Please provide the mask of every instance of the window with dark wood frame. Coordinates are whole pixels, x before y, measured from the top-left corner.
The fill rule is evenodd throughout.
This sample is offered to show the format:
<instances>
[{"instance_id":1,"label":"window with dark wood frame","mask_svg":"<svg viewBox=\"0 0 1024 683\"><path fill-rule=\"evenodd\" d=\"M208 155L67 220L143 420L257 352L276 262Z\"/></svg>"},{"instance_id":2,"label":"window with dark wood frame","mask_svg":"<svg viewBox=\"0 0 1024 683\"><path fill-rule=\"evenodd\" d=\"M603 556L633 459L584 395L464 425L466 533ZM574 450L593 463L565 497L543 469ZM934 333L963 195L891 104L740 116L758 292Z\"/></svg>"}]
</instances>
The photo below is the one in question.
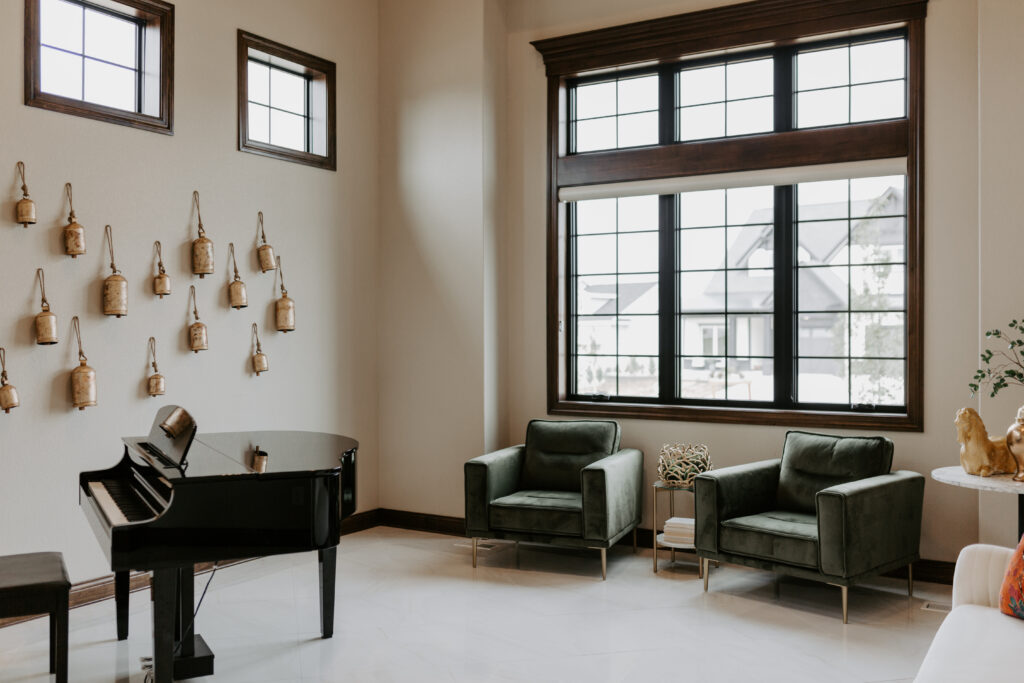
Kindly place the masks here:
<instances>
[{"instance_id":1,"label":"window with dark wood frame","mask_svg":"<svg viewBox=\"0 0 1024 683\"><path fill-rule=\"evenodd\" d=\"M923 61L926 0L761 0L533 42L544 59L548 78L549 186L547 290L548 407L551 414L906 430L923 429L922 319L923 309ZM741 359L721 331L734 320L730 309L688 311L701 323L683 345L680 279L703 267L680 264L680 240L699 234L680 222L681 193L653 192L656 205L636 215L653 215L657 226L593 227L580 222L585 202L564 197L587 197L587 191L600 187L683 179L707 181L762 171L771 191L762 239L773 268L768 272L774 308L748 310L742 333L755 337L749 318L758 312L760 334L769 329L767 350L755 353L747 342ZM645 337L633 333L625 359L641 373L651 368L657 384L640 388L623 381L622 360L588 370L614 372L616 391L587 392L580 368L579 319L578 260L587 256L579 241L589 229L608 244L649 234L658 241L658 263L627 267L625 273L654 271L653 305L637 307L628 323L657 336L655 344L637 343ZM789 170L876 163L900 158L906 173L884 173L891 189L875 210L900 244L825 263L798 252L796 239L821 208L810 207L815 183L771 180L773 171L785 179ZM695 67L770 57L774 62L773 122L750 133L680 135L680 111L691 104L678 99L678 73ZM796 57L817 49L836 52L883 40L904 46L904 74L863 79L851 74L838 83L797 82ZM723 373L758 362L775 364L767 394L731 398L687 395L681 375L690 353L696 367L716 358ZM658 130L653 140L622 127L628 117L651 116L649 105L625 106L609 94L607 107L580 112L577 91L583 85L650 76L658 76ZM847 292L845 301L827 305L800 296L801 281L823 277L862 278L874 271L897 294L864 301ZM815 392L799 385L801 368L822 367L846 363L847 401L815 401ZM846 188L845 212L818 223L831 231L844 224L849 253L863 206L856 200L865 182L854 180L833 182L832 190ZM868 391L872 403L860 403L850 376L866 354L874 377L902 371L902 383L891 382L888 394ZM885 354L867 354L851 327L866 307L873 315ZM876 111L862 108L852 99L870 89L903 95ZM845 104L834 116L797 116L797 107L828 99ZM578 122L599 122L608 119L604 141L588 139L578 154ZM804 338L827 333L843 340L839 356L819 352ZM722 281L757 274L729 257L717 277ZM760 92L747 96L724 94L705 99L723 110L732 103L763 100ZM622 322L609 316L609 329L621 335ZM733 230L732 222L723 220L719 231ZM653 311L657 322L642 319Z\"/></svg>"},{"instance_id":2,"label":"window with dark wood frame","mask_svg":"<svg viewBox=\"0 0 1024 683\"><path fill-rule=\"evenodd\" d=\"M134 60L128 65L107 63L88 54L83 27L83 41L79 51L60 50L52 46L43 46L41 39L41 0L25 0L24 76L26 105L166 134L173 134L174 5L160 0L72 0L65 4L79 6L91 16L106 16L134 26ZM134 96L133 106L116 107L88 101L84 86L81 98L65 96L45 91L42 53L44 49L54 53L59 52L81 61L83 83L89 66L132 72Z\"/></svg>"},{"instance_id":3,"label":"window with dark wood frame","mask_svg":"<svg viewBox=\"0 0 1024 683\"><path fill-rule=\"evenodd\" d=\"M238 78L238 150L336 171L336 99L335 78L336 68L334 63L239 29L237 58ZM274 96L273 85L276 79L288 84L290 93L287 104L279 103ZM256 74L267 83L249 83Z\"/></svg>"}]
</instances>

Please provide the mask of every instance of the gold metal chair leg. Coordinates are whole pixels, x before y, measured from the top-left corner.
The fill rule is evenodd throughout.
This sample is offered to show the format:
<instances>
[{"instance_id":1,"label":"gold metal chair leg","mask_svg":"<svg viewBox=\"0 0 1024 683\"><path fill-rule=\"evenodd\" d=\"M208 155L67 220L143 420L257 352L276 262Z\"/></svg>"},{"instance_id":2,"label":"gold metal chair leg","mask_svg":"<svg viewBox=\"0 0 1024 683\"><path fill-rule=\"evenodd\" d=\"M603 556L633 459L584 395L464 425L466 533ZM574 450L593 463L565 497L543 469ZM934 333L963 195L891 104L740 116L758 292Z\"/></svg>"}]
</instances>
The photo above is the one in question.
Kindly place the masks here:
<instances>
[{"instance_id":1,"label":"gold metal chair leg","mask_svg":"<svg viewBox=\"0 0 1024 683\"><path fill-rule=\"evenodd\" d=\"M637 542L638 536L637 531L637 527L634 527L632 534L633 550L633 554L637 554L638 549L637 548Z\"/></svg>"},{"instance_id":2,"label":"gold metal chair leg","mask_svg":"<svg viewBox=\"0 0 1024 683\"><path fill-rule=\"evenodd\" d=\"M607 551L605 548L601 548L600 551L601 558L602 580L606 580L607 572Z\"/></svg>"},{"instance_id":3,"label":"gold metal chair leg","mask_svg":"<svg viewBox=\"0 0 1024 683\"><path fill-rule=\"evenodd\" d=\"M704 587L703 585L704 593L708 591L710 568L710 561L707 559L703 559L702 561L704 565L703 570L703 577Z\"/></svg>"},{"instance_id":4,"label":"gold metal chair leg","mask_svg":"<svg viewBox=\"0 0 1024 683\"><path fill-rule=\"evenodd\" d=\"M478 545L479 537L472 537L472 565L474 569L477 567L477 557Z\"/></svg>"},{"instance_id":5,"label":"gold metal chair leg","mask_svg":"<svg viewBox=\"0 0 1024 683\"><path fill-rule=\"evenodd\" d=\"M913 567L912 563L908 565L907 569L908 571L908 596L913 597L913 590L914 586L913 581Z\"/></svg>"},{"instance_id":6,"label":"gold metal chair leg","mask_svg":"<svg viewBox=\"0 0 1024 683\"><path fill-rule=\"evenodd\" d=\"M843 623L848 625L848 586L841 586L842 600Z\"/></svg>"}]
</instances>

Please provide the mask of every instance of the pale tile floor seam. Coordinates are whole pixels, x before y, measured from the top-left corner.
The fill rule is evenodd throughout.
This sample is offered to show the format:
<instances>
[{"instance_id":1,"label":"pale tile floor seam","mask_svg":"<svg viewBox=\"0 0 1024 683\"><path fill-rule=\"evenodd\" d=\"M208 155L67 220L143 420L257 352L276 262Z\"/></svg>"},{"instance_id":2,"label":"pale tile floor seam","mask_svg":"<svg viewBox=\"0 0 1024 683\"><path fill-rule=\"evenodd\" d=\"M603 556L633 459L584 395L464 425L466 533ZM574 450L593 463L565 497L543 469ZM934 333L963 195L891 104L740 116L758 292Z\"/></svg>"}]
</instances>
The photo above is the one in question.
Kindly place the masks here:
<instances>
[{"instance_id":1,"label":"pale tile floor seam","mask_svg":"<svg viewBox=\"0 0 1024 683\"><path fill-rule=\"evenodd\" d=\"M215 652L216 675L200 680L254 683L417 681L584 681L588 683L654 680L891 683L912 680L944 615L920 610L926 600L949 603L950 587L917 582L914 599L906 597L904 581L880 578L850 591L850 625L842 625L838 588L783 578L778 584L771 573L735 567L712 568L710 593L705 594L689 554L672 566L664 556L658 575L652 573L650 552L615 548L609 554L607 582L601 582L598 553L521 545L518 560L511 544L497 543L472 570L468 543L453 537L380 527L344 537L339 548L335 632L333 639L320 640L316 553L266 558L218 570L198 616L197 628ZM149 592L131 594L130 640L117 643L112 600L72 610L70 621L70 679L72 683L142 683L139 658L152 653ZM0 630L0 681L7 683L48 682L48 620L38 619ZM208 577L197 578L197 598Z\"/></svg>"}]
</instances>

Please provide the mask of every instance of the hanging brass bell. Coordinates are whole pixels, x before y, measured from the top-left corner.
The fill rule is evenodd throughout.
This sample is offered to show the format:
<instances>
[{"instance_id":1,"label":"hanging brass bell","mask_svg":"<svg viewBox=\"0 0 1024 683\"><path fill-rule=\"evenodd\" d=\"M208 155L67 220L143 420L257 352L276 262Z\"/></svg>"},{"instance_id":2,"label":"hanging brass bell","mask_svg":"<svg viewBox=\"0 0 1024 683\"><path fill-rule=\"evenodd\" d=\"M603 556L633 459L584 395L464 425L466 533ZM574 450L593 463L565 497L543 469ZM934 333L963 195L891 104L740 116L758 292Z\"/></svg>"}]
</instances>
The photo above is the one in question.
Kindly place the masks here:
<instances>
[{"instance_id":1,"label":"hanging brass bell","mask_svg":"<svg viewBox=\"0 0 1024 683\"><path fill-rule=\"evenodd\" d=\"M55 314L50 311L50 306L46 298L45 291L45 276L42 268L37 268L37 280L40 286L42 300L41 305L42 309L40 313L35 316L36 342L39 345L50 345L57 344L59 340L57 330L57 318Z\"/></svg>"},{"instance_id":2,"label":"hanging brass bell","mask_svg":"<svg viewBox=\"0 0 1024 683\"><path fill-rule=\"evenodd\" d=\"M252 332L255 338L256 350L252 357L252 364L253 370L257 376L264 372L269 372L269 361L267 356L263 351L259 337L257 324L253 323L252 328Z\"/></svg>"},{"instance_id":3,"label":"hanging brass bell","mask_svg":"<svg viewBox=\"0 0 1024 683\"><path fill-rule=\"evenodd\" d=\"M277 267L281 281L280 287L282 296L275 301L275 312L276 330L286 333L295 329L295 302L289 296L283 280L283 271L281 267L281 260L279 256L277 259Z\"/></svg>"},{"instance_id":4,"label":"hanging brass bell","mask_svg":"<svg viewBox=\"0 0 1024 683\"><path fill-rule=\"evenodd\" d=\"M0 347L0 407L5 414L9 414L10 410L20 405L18 394L16 388L12 385L8 383L8 375L6 369L6 352L4 348Z\"/></svg>"},{"instance_id":5,"label":"hanging brass bell","mask_svg":"<svg viewBox=\"0 0 1024 683\"><path fill-rule=\"evenodd\" d=\"M205 324L201 322L195 322L189 328L189 347L194 353L198 353L199 351L208 349L208 339L207 328Z\"/></svg>"},{"instance_id":6,"label":"hanging brass bell","mask_svg":"<svg viewBox=\"0 0 1024 683\"><path fill-rule=\"evenodd\" d=\"M63 233L65 248L65 253L75 259L78 255L82 255L86 254L85 236L85 231L83 226L77 223L72 201L72 187L70 183L65 183L65 189L69 204L69 208L68 225L64 228Z\"/></svg>"},{"instance_id":7,"label":"hanging brass bell","mask_svg":"<svg viewBox=\"0 0 1024 683\"><path fill-rule=\"evenodd\" d=\"M88 407L97 406L97 392L96 371L87 364L87 358L82 349L79 318L75 316L72 320L72 325L78 339L80 366L72 370L71 377L72 405L81 411Z\"/></svg>"},{"instance_id":8,"label":"hanging brass bell","mask_svg":"<svg viewBox=\"0 0 1024 683\"><path fill-rule=\"evenodd\" d=\"M24 197L18 201L16 205L16 222L22 224L24 228L36 223L36 207L29 194L25 178L25 167L23 161L18 161L16 165L21 177L22 181L21 189Z\"/></svg>"},{"instance_id":9,"label":"hanging brass bell","mask_svg":"<svg viewBox=\"0 0 1024 683\"><path fill-rule=\"evenodd\" d=\"M268 459L268 453L264 451L260 450L259 446L257 446L253 454L252 463L252 469L258 473L265 473L267 469Z\"/></svg>"},{"instance_id":10,"label":"hanging brass bell","mask_svg":"<svg viewBox=\"0 0 1024 683\"><path fill-rule=\"evenodd\" d=\"M39 345L52 345L57 344L59 340L57 334L57 316L49 310L49 305L44 303L42 311L35 316L36 342Z\"/></svg>"},{"instance_id":11,"label":"hanging brass bell","mask_svg":"<svg viewBox=\"0 0 1024 683\"><path fill-rule=\"evenodd\" d=\"M229 246L234 268L234 278L228 287L228 291L229 305L235 309L239 309L248 307L246 286L240 277L235 256L233 241Z\"/></svg>"},{"instance_id":12,"label":"hanging brass bell","mask_svg":"<svg viewBox=\"0 0 1024 683\"><path fill-rule=\"evenodd\" d=\"M171 287L170 278L167 274L162 259L162 246L160 242L156 240L155 245L158 257L158 274L154 276L153 285L154 294L162 298L171 293Z\"/></svg>"},{"instance_id":13,"label":"hanging brass bell","mask_svg":"<svg viewBox=\"0 0 1024 683\"><path fill-rule=\"evenodd\" d=\"M165 379L159 372L156 357L156 341L154 337L150 337L148 341L148 346L152 359L151 365L154 373L148 377L147 384L147 392L150 397L160 396L165 394Z\"/></svg>"},{"instance_id":14,"label":"hanging brass bell","mask_svg":"<svg viewBox=\"0 0 1024 683\"><path fill-rule=\"evenodd\" d=\"M73 406L81 411L88 407L97 406L96 374L94 369L89 366L86 360L80 360L80 366L72 371L71 378Z\"/></svg>"},{"instance_id":15,"label":"hanging brass bell","mask_svg":"<svg viewBox=\"0 0 1024 683\"><path fill-rule=\"evenodd\" d=\"M199 321L199 317L195 297L195 285L190 285L190 296L193 306L194 323L188 327L189 347L194 353L208 349L208 339L207 328L205 324Z\"/></svg>"},{"instance_id":16,"label":"hanging brass bell","mask_svg":"<svg viewBox=\"0 0 1024 683\"><path fill-rule=\"evenodd\" d=\"M109 247L111 260L110 265L112 274L105 279L103 285L103 315L119 317L128 315L128 286L127 281L120 273L115 264L112 240L112 226L108 225L104 228Z\"/></svg>"},{"instance_id":17,"label":"hanging brass bell","mask_svg":"<svg viewBox=\"0 0 1024 683\"><path fill-rule=\"evenodd\" d=\"M273 247L267 243L264 227L263 213L259 210L258 215L258 220L261 242L257 249L257 254L260 268L263 273L276 269L277 265L274 253Z\"/></svg>"},{"instance_id":18,"label":"hanging brass bell","mask_svg":"<svg viewBox=\"0 0 1024 683\"><path fill-rule=\"evenodd\" d=\"M193 198L197 213L199 237L192 242L192 272L202 279L208 274L214 274L214 253L213 242L206 237L199 206L199 191L193 191Z\"/></svg>"}]
</instances>

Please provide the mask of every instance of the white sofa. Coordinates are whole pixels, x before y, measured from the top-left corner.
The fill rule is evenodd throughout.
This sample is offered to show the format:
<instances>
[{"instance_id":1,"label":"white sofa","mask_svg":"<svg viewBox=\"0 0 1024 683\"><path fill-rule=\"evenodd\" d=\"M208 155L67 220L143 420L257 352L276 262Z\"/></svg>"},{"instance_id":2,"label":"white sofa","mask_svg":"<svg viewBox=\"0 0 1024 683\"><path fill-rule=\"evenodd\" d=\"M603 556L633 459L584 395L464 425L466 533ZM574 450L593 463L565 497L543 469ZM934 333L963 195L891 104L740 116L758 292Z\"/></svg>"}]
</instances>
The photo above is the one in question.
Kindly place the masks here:
<instances>
[{"instance_id":1,"label":"white sofa","mask_svg":"<svg viewBox=\"0 0 1024 683\"><path fill-rule=\"evenodd\" d=\"M1014 550L990 545L977 544L963 548L955 566L951 611L937 632L915 679L915 683L953 682L958 683L978 681L987 683L1014 682L1024 681L1024 662L1020 659L1024 643L1024 621L1001 613L998 608L999 594L1003 579Z\"/></svg>"}]
</instances>

